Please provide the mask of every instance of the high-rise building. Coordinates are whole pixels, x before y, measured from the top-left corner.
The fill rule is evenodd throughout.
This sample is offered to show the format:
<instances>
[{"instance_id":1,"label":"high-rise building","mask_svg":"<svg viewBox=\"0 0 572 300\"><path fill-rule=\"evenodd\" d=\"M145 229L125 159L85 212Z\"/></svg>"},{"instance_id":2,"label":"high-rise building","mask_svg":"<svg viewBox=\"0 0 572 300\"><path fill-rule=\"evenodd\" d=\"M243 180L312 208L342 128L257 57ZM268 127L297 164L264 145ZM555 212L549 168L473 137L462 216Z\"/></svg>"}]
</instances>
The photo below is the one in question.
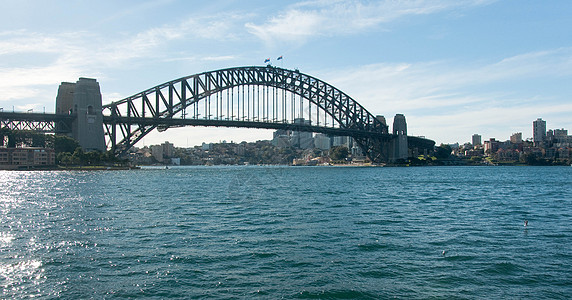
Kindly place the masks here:
<instances>
[{"instance_id":1,"label":"high-rise building","mask_svg":"<svg viewBox=\"0 0 572 300\"><path fill-rule=\"evenodd\" d=\"M324 134L319 134L319 133L315 135L314 140L315 147L322 150L328 150L330 149L331 141L330 137Z\"/></svg>"},{"instance_id":2,"label":"high-rise building","mask_svg":"<svg viewBox=\"0 0 572 300\"><path fill-rule=\"evenodd\" d=\"M546 139L546 121L545 121L540 118L539 118L535 121L533 121L533 141L535 146L541 146L542 144Z\"/></svg>"},{"instance_id":3,"label":"high-rise building","mask_svg":"<svg viewBox=\"0 0 572 300\"><path fill-rule=\"evenodd\" d=\"M293 133L292 131L291 142L292 146L297 147L301 149L309 149L314 148L314 143L313 136L312 132L308 132L294 131ZM312 125L310 120L306 120L303 118L298 118L294 120L294 124Z\"/></svg>"},{"instance_id":4,"label":"high-rise building","mask_svg":"<svg viewBox=\"0 0 572 300\"><path fill-rule=\"evenodd\" d=\"M473 147L476 146L481 145L481 135L477 134L473 134L472 139L472 143Z\"/></svg>"},{"instance_id":5,"label":"high-rise building","mask_svg":"<svg viewBox=\"0 0 572 300\"><path fill-rule=\"evenodd\" d=\"M332 146L336 147L337 146L343 146L341 145L348 147L348 149L350 148L349 143L350 145L350 138L346 136L334 136L333 139Z\"/></svg>"},{"instance_id":6,"label":"high-rise building","mask_svg":"<svg viewBox=\"0 0 572 300\"><path fill-rule=\"evenodd\" d=\"M566 130L562 128L563 129L554 129L554 135L555 137L568 136L568 130Z\"/></svg>"},{"instance_id":7,"label":"high-rise building","mask_svg":"<svg viewBox=\"0 0 572 300\"><path fill-rule=\"evenodd\" d=\"M167 141L161 145L163 148L163 152L166 157L173 157L175 154L175 149L174 144L170 143Z\"/></svg>"},{"instance_id":8,"label":"high-rise building","mask_svg":"<svg viewBox=\"0 0 572 300\"><path fill-rule=\"evenodd\" d=\"M174 154L174 144L170 143L167 140L166 142L160 145L154 145L150 147L152 155L154 156L157 161L162 162L163 162L168 158L170 159Z\"/></svg>"}]
</instances>

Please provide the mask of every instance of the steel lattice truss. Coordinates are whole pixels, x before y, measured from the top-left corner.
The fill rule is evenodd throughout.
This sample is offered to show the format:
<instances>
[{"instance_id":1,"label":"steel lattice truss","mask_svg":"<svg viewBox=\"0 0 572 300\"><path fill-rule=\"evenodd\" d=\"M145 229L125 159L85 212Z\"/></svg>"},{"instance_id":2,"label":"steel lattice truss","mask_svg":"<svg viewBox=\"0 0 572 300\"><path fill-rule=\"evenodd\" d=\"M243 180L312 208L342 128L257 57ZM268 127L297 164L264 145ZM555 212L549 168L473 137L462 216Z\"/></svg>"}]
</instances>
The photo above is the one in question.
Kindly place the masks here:
<instances>
[{"instance_id":1,"label":"steel lattice truss","mask_svg":"<svg viewBox=\"0 0 572 300\"><path fill-rule=\"evenodd\" d=\"M269 66L265 67L243 67L223 69L189 76L168 82L121 100L103 106L105 128L112 150L119 155L123 154L153 129L164 130L168 128L183 126L216 126L279 129L319 132L341 136L351 136L373 162L381 162L387 159L383 153L384 143L391 139L387 126L377 119L362 106L340 90L323 81L295 70L290 70Z\"/></svg>"},{"instance_id":2,"label":"steel lattice truss","mask_svg":"<svg viewBox=\"0 0 572 300\"><path fill-rule=\"evenodd\" d=\"M0 128L7 128L13 130L27 130L40 132L63 133L71 132L71 123L74 117L69 115L44 114L42 113L18 113L0 112Z\"/></svg>"}]
</instances>

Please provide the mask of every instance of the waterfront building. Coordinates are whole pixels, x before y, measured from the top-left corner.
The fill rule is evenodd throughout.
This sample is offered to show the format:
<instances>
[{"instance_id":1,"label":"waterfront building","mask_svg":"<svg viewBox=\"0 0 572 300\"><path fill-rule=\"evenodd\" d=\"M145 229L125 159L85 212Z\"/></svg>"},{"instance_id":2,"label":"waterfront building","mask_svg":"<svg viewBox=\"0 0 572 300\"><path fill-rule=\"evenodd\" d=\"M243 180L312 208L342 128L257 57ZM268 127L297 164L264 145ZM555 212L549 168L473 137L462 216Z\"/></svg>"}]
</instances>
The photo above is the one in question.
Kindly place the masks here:
<instances>
[{"instance_id":1,"label":"waterfront building","mask_svg":"<svg viewBox=\"0 0 572 300\"><path fill-rule=\"evenodd\" d=\"M535 121L533 121L533 140L534 146L541 146L546 139L546 121L545 121L540 118L539 118Z\"/></svg>"},{"instance_id":2,"label":"waterfront building","mask_svg":"<svg viewBox=\"0 0 572 300\"><path fill-rule=\"evenodd\" d=\"M28 168L52 166L55 166L55 152L53 149L32 147L28 147L24 148L0 148L0 169L13 169Z\"/></svg>"},{"instance_id":3,"label":"waterfront building","mask_svg":"<svg viewBox=\"0 0 572 300\"><path fill-rule=\"evenodd\" d=\"M167 140L166 142L160 145L154 145L150 147L151 151L151 153L155 159L159 162L163 162L165 159L173 157L175 149L174 148L174 144L170 143Z\"/></svg>"}]
</instances>

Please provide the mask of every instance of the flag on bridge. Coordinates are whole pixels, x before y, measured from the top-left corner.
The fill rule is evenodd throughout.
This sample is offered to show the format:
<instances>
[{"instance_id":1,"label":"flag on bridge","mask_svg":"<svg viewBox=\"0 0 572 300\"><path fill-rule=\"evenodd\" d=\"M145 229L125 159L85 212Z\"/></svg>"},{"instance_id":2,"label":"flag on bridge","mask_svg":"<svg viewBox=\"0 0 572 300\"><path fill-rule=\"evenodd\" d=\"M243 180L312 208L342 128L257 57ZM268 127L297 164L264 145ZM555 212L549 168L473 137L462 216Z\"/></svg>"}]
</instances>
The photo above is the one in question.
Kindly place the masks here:
<instances>
[{"instance_id":1,"label":"flag on bridge","mask_svg":"<svg viewBox=\"0 0 572 300\"><path fill-rule=\"evenodd\" d=\"M266 58L268 59L265 59L264 63L266 63L270 62L270 58Z\"/></svg>"},{"instance_id":2,"label":"flag on bridge","mask_svg":"<svg viewBox=\"0 0 572 300\"><path fill-rule=\"evenodd\" d=\"M280 56L276 59L278 60L282 60L283 58L283 56Z\"/></svg>"}]
</instances>

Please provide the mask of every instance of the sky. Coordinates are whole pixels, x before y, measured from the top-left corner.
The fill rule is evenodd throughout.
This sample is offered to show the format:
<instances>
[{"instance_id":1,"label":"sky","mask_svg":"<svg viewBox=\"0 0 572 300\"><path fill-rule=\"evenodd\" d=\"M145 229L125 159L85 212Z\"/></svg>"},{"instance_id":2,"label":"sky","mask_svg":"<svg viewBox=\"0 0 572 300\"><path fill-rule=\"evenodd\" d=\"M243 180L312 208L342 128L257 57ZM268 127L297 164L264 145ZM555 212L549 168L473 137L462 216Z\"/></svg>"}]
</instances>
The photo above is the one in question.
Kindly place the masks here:
<instances>
[{"instance_id":1,"label":"sky","mask_svg":"<svg viewBox=\"0 0 572 300\"><path fill-rule=\"evenodd\" d=\"M0 0L0 108L6 111L54 112L57 90L60 82L75 82L80 77L96 78L100 84L104 104L116 101L165 82L189 75L230 67L260 65L268 58L277 66L300 71L325 81L343 91L375 115L384 115L391 125L394 115L400 113L406 116L409 135L424 136L439 143L469 143L473 134L480 134L484 139L508 140L511 134L521 132L524 139L532 137L532 122L538 118L545 120L549 129L567 129L572 133L572 0L539 1L525 0L447 0L373 1L317 0L313 1L153 0L146 1L76 0ZM256 129L186 127L148 134L137 146L152 145L168 141L182 147L223 140L238 142L272 138L272 131Z\"/></svg>"}]
</instances>

